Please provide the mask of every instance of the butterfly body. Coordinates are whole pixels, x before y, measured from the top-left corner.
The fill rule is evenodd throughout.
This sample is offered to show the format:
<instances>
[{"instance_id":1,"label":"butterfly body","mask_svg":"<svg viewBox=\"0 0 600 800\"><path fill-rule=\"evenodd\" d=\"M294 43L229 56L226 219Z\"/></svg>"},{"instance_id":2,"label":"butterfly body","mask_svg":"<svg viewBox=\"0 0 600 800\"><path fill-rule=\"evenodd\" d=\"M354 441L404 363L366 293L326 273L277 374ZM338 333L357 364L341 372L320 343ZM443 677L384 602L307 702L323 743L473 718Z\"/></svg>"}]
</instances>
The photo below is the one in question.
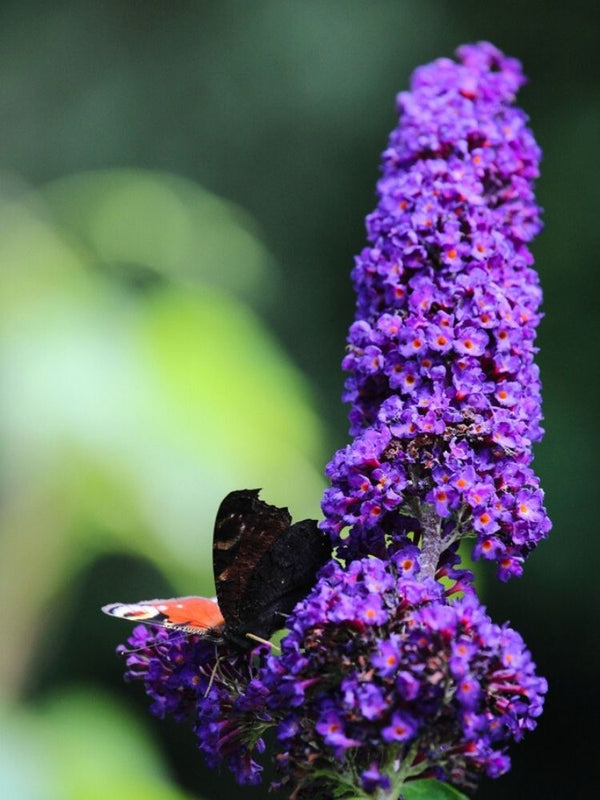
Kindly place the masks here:
<instances>
[{"instance_id":1,"label":"butterfly body","mask_svg":"<svg viewBox=\"0 0 600 800\"><path fill-rule=\"evenodd\" d=\"M213 542L213 565L217 598L187 597L147 601L131 604L114 603L103 607L103 611L112 616L153 624L226 641L241 649L251 648L255 639L269 639L273 632L284 625L284 618L314 585L317 572L331 558L331 545L327 536L319 530L314 520L305 520L292 524L288 509L269 505L258 498L259 490L240 490L229 493L220 505L215 522Z\"/></svg>"}]
</instances>

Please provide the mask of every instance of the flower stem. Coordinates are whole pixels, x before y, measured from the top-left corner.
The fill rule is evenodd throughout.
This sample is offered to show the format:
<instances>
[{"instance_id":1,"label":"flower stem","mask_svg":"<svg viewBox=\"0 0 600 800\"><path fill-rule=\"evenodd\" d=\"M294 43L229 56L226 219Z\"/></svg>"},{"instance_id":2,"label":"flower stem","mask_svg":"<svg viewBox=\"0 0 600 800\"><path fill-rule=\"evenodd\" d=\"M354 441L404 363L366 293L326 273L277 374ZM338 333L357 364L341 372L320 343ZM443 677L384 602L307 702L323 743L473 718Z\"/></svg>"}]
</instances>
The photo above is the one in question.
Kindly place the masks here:
<instances>
[{"instance_id":1,"label":"flower stem","mask_svg":"<svg viewBox=\"0 0 600 800\"><path fill-rule=\"evenodd\" d=\"M443 550L440 523L440 519L435 510L434 506L428 503L421 503L419 516L422 530L421 557L420 561L421 567L421 574L425 577L434 578L437 570L440 555Z\"/></svg>"},{"instance_id":2,"label":"flower stem","mask_svg":"<svg viewBox=\"0 0 600 800\"><path fill-rule=\"evenodd\" d=\"M411 769L415 757L418 751L418 741L413 744L403 760L400 768L397 772L393 771L387 773L392 782L389 790L380 790L376 796L378 800L397 800L400 794L401 789L406 779L411 773Z\"/></svg>"}]
</instances>

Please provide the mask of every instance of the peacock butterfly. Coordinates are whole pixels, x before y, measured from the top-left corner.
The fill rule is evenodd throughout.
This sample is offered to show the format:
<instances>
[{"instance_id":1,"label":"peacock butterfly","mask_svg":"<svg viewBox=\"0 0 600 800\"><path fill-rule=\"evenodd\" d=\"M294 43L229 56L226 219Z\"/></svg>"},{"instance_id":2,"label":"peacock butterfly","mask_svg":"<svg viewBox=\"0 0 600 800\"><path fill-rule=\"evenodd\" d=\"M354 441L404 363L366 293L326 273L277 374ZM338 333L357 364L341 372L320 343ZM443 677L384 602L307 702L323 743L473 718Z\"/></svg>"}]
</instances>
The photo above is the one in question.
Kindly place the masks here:
<instances>
[{"instance_id":1,"label":"peacock butterfly","mask_svg":"<svg viewBox=\"0 0 600 800\"><path fill-rule=\"evenodd\" d=\"M151 624L226 641L241 649L249 649L255 640L268 640L275 630L283 626L285 615L289 614L297 602L308 594L315 582L317 572L332 557L330 540L317 526L316 521L307 519L293 524L288 509L269 505L258 498L259 490L238 490L228 494L221 503L216 516L213 539L213 567L217 599L193 596L145 601L132 604L112 603L101 608L108 615Z\"/></svg>"}]
</instances>

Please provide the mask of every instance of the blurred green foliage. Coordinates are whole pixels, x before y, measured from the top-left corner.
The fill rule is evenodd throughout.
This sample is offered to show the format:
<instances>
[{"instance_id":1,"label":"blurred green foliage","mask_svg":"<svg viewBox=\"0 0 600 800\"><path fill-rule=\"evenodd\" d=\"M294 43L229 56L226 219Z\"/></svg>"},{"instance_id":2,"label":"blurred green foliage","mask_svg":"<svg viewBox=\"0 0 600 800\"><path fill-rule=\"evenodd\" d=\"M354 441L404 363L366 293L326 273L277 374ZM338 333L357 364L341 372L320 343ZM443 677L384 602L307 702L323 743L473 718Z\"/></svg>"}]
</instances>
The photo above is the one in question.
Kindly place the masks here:
<instances>
[{"instance_id":1,"label":"blurred green foliage","mask_svg":"<svg viewBox=\"0 0 600 800\"><path fill-rule=\"evenodd\" d=\"M23 798L39 800L101 800L120 797L135 800L190 800L190 795L173 785L156 743L152 741L143 725L107 694L75 687L68 692L58 693L47 700L42 707L33 711L3 709L0 714L3 726L10 734L0 751L0 796L7 798Z\"/></svg>"},{"instance_id":2,"label":"blurred green foliage","mask_svg":"<svg viewBox=\"0 0 600 800\"><path fill-rule=\"evenodd\" d=\"M321 432L305 382L249 307L247 297L268 286L269 259L243 214L190 182L167 175L128 170L84 174L49 184L38 191L13 191L0 205L0 284L2 303L0 362L4 392L0 433L10 470L5 470L5 503L0 528L0 605L13 609L4 632L5 659L0 675L5 699L18 693L36 652L36 634L67 582L104 552L123 552L153 561L177 591L212 593L211 529L218 501L232 488L261 486L269 501L290 506L296 515L316 515L323 485ZM25 770L44 785L44 797L183 797L164 782L149 793L144 782L135 785L135 774L147 775L135 728L113 741L112 732L129 724L99 699L58 696L42 716L7 717L7 724L34 729L31 748L42 747L49 727L67 727L55 759L46 756L36 771L49 769L48 778ZM97 780L108 767L113 786L100 786ZM127 749L137 755L124 773ZM64 795L51 789L55 771ZM129 600L137 597L134 577Z\"/></svg>"},{"instance_id":3,"label":"blurred green foliage","mask_svg":"<svg viewBox=\"0 0 600 800\"><path fill-rule=\"evenodd\" d=\"M112 651L127 629L99 614L100 603L176 592L212 594L210 539L216 504L229 489L263 486L263 496L301 516L318 516L324 463L347 439L339 363L354 304L349 278L353 255L364 245L363 216L372 209L377 160L394 120L393 99L417 65L453 51L459 43L486 38L522 60L531 82L520 95L545 154L539 192L547 227L534 248L547 300L539 338L547 434L535 461L555 526L550 539L530 559L523 579L502 587L487 579L485 596L495 620L508 619L522 632L550 685L549 705L536 733L515 749L513 773L497 782L484 782L478 798L586 797L598 732L590 696L596 670L598 539L595 532L597 257L599 74L596 7L591 1L483 4L468 0L428 3L411 0L324 2L316 0L210 0L170 3L8 0L0 5L0 426L1 445L0 600L4 613L0 675L3 739L0 755L0 796L18 800L96 798L264 797L265 789L236 791L230 778L204 770L190 731L150 719L142 693L121 684L121 664Z\"/></svg>"}]
</instances>

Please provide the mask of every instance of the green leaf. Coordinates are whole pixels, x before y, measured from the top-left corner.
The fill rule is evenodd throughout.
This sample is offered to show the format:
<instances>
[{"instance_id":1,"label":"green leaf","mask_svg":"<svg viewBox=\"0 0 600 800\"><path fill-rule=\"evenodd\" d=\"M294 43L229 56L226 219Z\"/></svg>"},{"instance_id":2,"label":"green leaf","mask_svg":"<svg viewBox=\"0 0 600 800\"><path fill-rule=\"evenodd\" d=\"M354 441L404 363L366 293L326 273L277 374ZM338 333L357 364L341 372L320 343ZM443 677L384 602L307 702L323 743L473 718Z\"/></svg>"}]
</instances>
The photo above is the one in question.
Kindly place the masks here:
<instances>
[{"instance_id":1,"label":"green leaf","mask_svg":"<svg viewBox=\"0 0 600 800\"><path fill-rule=\"evenodd\" d=\"M434 780L428 779L424 779L411 782L402 787L402 797L406 800L468 800L467 796L460 792L451 785Z\"/></svg>"}]
</instances>

